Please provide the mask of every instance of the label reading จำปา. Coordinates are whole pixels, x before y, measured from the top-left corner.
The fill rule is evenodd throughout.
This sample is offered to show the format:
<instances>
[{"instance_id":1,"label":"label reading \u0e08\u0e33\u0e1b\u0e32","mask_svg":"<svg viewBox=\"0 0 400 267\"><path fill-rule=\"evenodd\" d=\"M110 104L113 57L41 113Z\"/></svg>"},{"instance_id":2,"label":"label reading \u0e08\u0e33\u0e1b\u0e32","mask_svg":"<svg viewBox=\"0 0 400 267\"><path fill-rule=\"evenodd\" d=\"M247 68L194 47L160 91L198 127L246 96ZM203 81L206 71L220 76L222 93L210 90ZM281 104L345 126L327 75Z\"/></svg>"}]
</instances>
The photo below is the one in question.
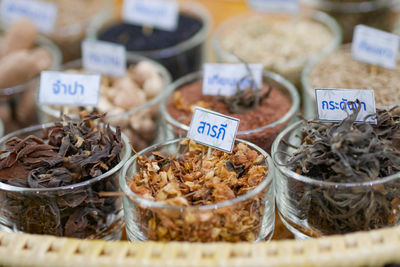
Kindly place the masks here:
<instances>
[{"instance_id":1,"label":"label reading \u0e08\u0e33\u0e1b\u0e32","mask_svg":"<svg viewBox=\"0 0 400 267\"><path fill-rule=\"evenodd\" d=\"M352 47L352 54L353 58L359 61L370 64L380 66L391 69L395 69L397 64L397 58L399 46L399 36L369 27L362 25L356 25L354 33Z\"/></svg>"},{"instance_id":2,"label":"label reading \u0e08\u0e33\u0e1b\u0e32","mask_svg":"<svg viewBox=\"0 0 400 267\"><path fill-rule=\"evenodd\" d=\"M316 103L317 104L318 120L325 122L340 122L353 112L353 108L359 108L360 105L360 111L355 122L363 122L366 116L376 113L374 90L339 89L315 89ZM365 121L371 124L376 124L377 122L375 116L371 116ZM354 103L354 107L350 102L355 102L357 99L361 102L358 104Z\"/></svg>"},{"instance_id":3,"label":"label reading \u0e08\u0e33\u0e1b\u0e32","mask_svg":"<svg viewBox=\"0 0 400 267\"><path fill-rule=\"evenodd\" d=\"M101 41L89 40L85 40L82 44L82 56L83 66L85 70L97 72L102 74L114 76L124 76L126 72L126 51L124 46L117 44Z\"/></svg>"},{"instance_id":4,"label":"label reading \u0e08\u0e33\u0e1b\u0e32","mask_svg":"<svg viewBox=\"0 0 400 267\"><path fill-rule=\"evenodd\" d=\"M262 12L279 13L298 13L300 8L298 0L247 0L248 5L254 10Z\"/></svg>"},{"instance_id":5,"label":"label reading \u0e08\u0e33\u0e1b\u0e32","mask_svg":"<svg viewBox=\"0 0 400 267\"><path fill-rule=\"evenodd\" d=\"M203 95L212 95L231 96L235 94L238 87L243 90L253 85L253 78L255 83L256 88L260 89L262 86L262 80L263 64L249 64L250 74L245 64L204 64L203 80L202 91Z\"/></svg>"},{"instance_id":6,"label":"label reading \u0e08\u0e33\u0e1b\u0e32","mask_svg":"<svg viewBox=\"0 0 400 267\"><path fill-rule=\"evenodd\" d=\"M124 21L137 25L152 27L168 31L173 31L177 28L178 22L179 9L178 4L175 0L124 0L122 12L122 17Z\"/></svg>"},{"instance_id":7,"label":"label reading \u0e08\u0e33\u0e1b\u0e32","mask_svg":"<svg viewBox=\"0 0 400 267\"><path fill-rule=\"evenodd\" d=\"M187 137L201 144L215 148L221 150L225 152L231 153L233 148L239 124L240 120L239 119L230 117L213 111L198 107L195 108L193 115Z\"/></svg>"},{"instance_id":8,"label":"label reading \u0e08\u0e33\u0e1b\u0e32","mask_svg":"<svg viewBox=\"0 0 400 267\"><path fill-rule=\"evenodd\" d=\"M42 71L40 79L39 104L50 105L60 105L83 106L97 106L98 102L101 76L97 74L80 74L51 71Z\"/></svg>"},{"instance_id":9,"label":"label reading \u0e08\u0e33\u0e1b\u0e32","mask_svg":"<svg viewBox=\"0 0 400 267\"><path fill-rule=\"evenodd\" d=\"M55 23L57 18L58 8L56 4L49 2L33 0L2 0L0 6L0 14L3 22L8 23L12 23L17 20L23 18L27 18L31 20L35 25L39 31L46 34L50 34L54 31Z\"/></svg>"}]
</instances>

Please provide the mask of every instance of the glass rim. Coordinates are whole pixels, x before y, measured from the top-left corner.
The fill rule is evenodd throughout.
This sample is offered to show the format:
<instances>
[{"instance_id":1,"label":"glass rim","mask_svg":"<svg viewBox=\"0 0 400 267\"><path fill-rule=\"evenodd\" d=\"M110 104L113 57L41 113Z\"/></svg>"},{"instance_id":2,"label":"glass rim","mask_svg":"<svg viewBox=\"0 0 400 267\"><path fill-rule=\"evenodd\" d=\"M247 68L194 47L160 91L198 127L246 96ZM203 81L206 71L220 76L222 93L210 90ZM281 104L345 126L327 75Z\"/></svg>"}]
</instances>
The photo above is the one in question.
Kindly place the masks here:
<instances>
[{"instance_id":1,"label":"glass rim","mask_svg":"<svg viewBox=\"0 0 400 267\"><path fill-rule=\"evenodd\" d=\"M204 211L213 210L234 205L235 204L242 202L251 198L262 192L269 185L273 186L273 178L274 172L272 160L268 153L256 145L247 141L240 139L236 139L235 142L245 143L249 147L256 150L260 154L264 156L264 162L268 169L263 181L250 191L233 199L223 201L218 203L205 205L185 206L179 206L163 204L156 201L149 200L141 197L133 192L127 184L127 174L128 170L136 160L138 156L172 144L175 144L187 139L185 136L184 138L180 138L163 142L158 144L155 144L137 153L128 160L120 173L119 178L120 188L127 198L131 201L144 206L147 208L163 209L178 210L195 210Z\"/></svg>"},{"instance_id":2,"label":"glass rim","mask_svg":"<svg viewBox=\"0 0 400 267\"><path fill-rule=\"evenodd\" d=\"M125 116L129 116L140 111L156 105L162 101L167 95L167 89L172 80L171 74L169 72L164 66L157 62L149 58L136 54L128 54L127 52L126 57L127 61L127 65L136 64L142 61L146 61L152 63L155 67L160 76L164 83L162 91L157 95L143 104L135 107L129 110L119 113L111 115L106 115L105 119L113 119ZM56 118L60 118L61 111L51 107L51 105L38 105L40 111L44 112L46 114ZM79 59L65 63L60 67L62 72L68 68L72 68L77 65L82 66L82 59ZM77 114L65 114L76 120L80 116ZM104 76L109 76L108 74Z\"/></svg>"},{"instance_id":3,"label":"glass rim","mask_svg":"<svg viewBox=\"0 0 400 267\"><path fill-rule=\"evenodd\" d=\"M50 66L47 70L58 70L61 64L62 60L62 54L59 48L49 39L41 35L37 35L35 42L36 45L47 50L51 56L52 62ZM0 88L0 97L12 96L23 92L29 89L29 85L38 82L40 76L40 72L38 75L27 81L17 85L9 87L4 88Z\"/></svg>"},{"instance_id":4,"label":"glass rim","mask_svg":"<svg viewBox=\"0 0 400 267\"><path fill-rule=\"evenodd\" d=\"M384 177L376 180L361 182L332 182L322 181L315 178L310 177L299 174L291 170L289 167L282 165L284 163L277 160L276 155L280 151L277 151L278 147L282 142L281 141L285 136L293 131L298 129L306 121L302 120L289 126L280 133L275 140L272 146L271 153L274 164L276 171L282 172L290 178L306 183L322 187L326 186L335 187L369 187L386 183L395 180L400 179L400 171L399 173Z\"/></svg>"},{"instance_id":5,"label":"glass rim","mask_svg":"<svg viewBox=\"0 0 400 267\"><path fill-rule=\"evenodd\" d=\"M62 191L68 192L74 190L90 185L99 181L114 174L121 169L130 156L131 152L128 138L121 132L121 138L123 145L122 151L120 153L121 158L119 163L108 171L99 176L90 179L85 181L69 185L59 187L45 188L35 188L21 187L10 185L0 181L0 191L14 192L21 193L47 193ZM23 134L29 133L35 131L48 128L60 122L51 122L49 123L36 125L21 129L10 133L0 138L0 145L2 145L8 140L13 137ZM110 129L115 133L116 129L115 127L110 126ZM99 124L103 126L106 126L106 124Z\"/></svg>"},{"instance_id":6,"label":"glass rim","mask_svg":"<svg viewBox=\"0 0 400 267\"><path fill-rule=\"evenodd\" d=\"M353 13L366 13L374 11L380 8L387 7L395 7L399 4L392 0L367 0L355 2L356 1L350 2L336 2L328 0L301 0L304 4L308 4L315 8L323 10L327 12L338 12L350 14Z\"/></svg>"},{"instance_id":7,"label":"glass rim","mask_svg":"<svg viewBox=\"0 0 400 267\"><path fill-rule=\"evenodd\" d=\"M332 39L327 46L316 52L310 55L288 60L282 63L274 64L275 68L284 68L288 66L305 64L312 59L335 50L342 42L342 29L336 20L331 16L324 12L315 10L307 10L301 9L300 13L293 15L294 14L274 13L268 13L276 16L299 17L309 18L325 26L332 34ZM221 58L227 59L231 62L240 62L238 58L232 53L223 48L220 40L225 30L231 28L231 24L238 23L244 20L254 17L255 15L268 17L263 13L259 13L254 11L243 13L232 17L222 22L214 32L211 42L214 53ZM269 66L263 66L267 68Z\"/></svg>"},{"instance_id":8,"label":"glass rim","mask_svg":"<svg viewBox=\"0 0 400 267\"><path fill-rule=\"evenodd\" d=\"M193 14L197 18L201 20L202 26L199 31L189 38L175 45L159 49L149 50L126 51L127 55L132 53L141 54L141 55L153 58L162 58L169 57L190 49L200 44L206 40L209 33L210 33L212 21L212 18L208 10L201 4L197 2L191 1L179 2L179 7L180 13L186 13ZM98 34L106 27L118 21L122 21L123 22L121 18L115 19L110 22L104 19L91 24L88 28L87 33L87 37L93 39L98 39Z\"/></svg>"},{"instance_id":9,"label":"glass rim","mask_svg":"<svg viewBox=\"0 0 400 267\"><path fill-rule=\"evenodd\" d=\"M263 70L263 78L271 79L277 83L281 85L288 91L289 95L289 99L291 102L291 106L289 110L279 119L264 126L253 129L238 131L236 135L244 135L257 133L265 130L271 128L275 127L284 123L290 120L295 114L299 110L300 104L300 97L296 88L293 84L286 79L280 75L269 71ZM171 98L173 93L187 83L194 82L198 80L202 80L203 71L201 70L186 75L180 78L172 83L167 87L166 92L167 97L164 98L160 104L160 108L162 116L166 119L167 122L176 127L185 131L189 131L189 125L184 124L178 121L170 115L167 109L166 105L167 101Z\"/></svg>"}]
</instances>

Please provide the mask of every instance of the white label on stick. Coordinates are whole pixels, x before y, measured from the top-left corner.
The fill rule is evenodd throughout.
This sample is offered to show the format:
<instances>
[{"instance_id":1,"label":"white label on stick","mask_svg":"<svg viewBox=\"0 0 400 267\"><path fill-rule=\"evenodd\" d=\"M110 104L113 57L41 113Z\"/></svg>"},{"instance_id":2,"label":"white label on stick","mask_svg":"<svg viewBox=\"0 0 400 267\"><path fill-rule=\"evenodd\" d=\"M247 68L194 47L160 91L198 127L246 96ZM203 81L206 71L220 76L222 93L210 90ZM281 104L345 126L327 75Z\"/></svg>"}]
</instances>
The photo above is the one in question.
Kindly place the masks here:
<instances>
[{"instance_id":1,"label":"white label on stick","mask_svg":"<svg viewBox=\"0 0 400 267\"><path fill-rule=\"evenodd\" d=\"M261 88L262 84L262 80L263 64L249 64L250 73L244 64L204 64L203 84L202 91L204 95L213 95L230 96L235 94L238 88L243 90L253 85L253 81L255 82L256 88Z\"/></svg>"},{"instance_id":2,"label":"white label on stick","mask_svg":"<svg viewBox=\"0 0 400 267\"><path fill-rule=\"evenodd\" d=\"M177 28L178 20L178 14L179 9L178 4L175 0L124 0L122 12L122 17L126 22L134 24L152 27L157 28L168 31L173 31Z\"/></svg>"},{"instance_id":3,"label":"white label on stick","mask_svg":"<svg viewBox=\"0 0 400 267\"><path fill-rule=\"evenodd\" d=\"M240 120L239 119L230 117L213 111L198 107L195 107L194 113L191 121L190 128L188 132L187 137L201 144L209 146L226 152L231 153L233 148Z\"/></svg>"},{"instance_id":4,"label":"white label on stick","mask_svg":"<svg viewBox=\"0 0 400 267\"><path fill-rule=\"evenodd\" d=\"M39 104L52 105L90 106L97 106L98 101L101 76L97 74L76 74L51 71L43 71L41 74L40 81Z\"/></svg>"},{"instance_id":5,"label":"white label on stick","mask_svg":"<svg viewBox=\"0 0 400 267\"><path fill-rule=\"evenodd\" d=\"M299 4L298 0L247 0L249 6L254 10L262 12L279 13L295 13L299 12Z\"/></svg>"},{"instance_id":6,"label":"white label on stick","mask_svg":"<svg viewBox=\"0 0 400 267\"><path fill-rule=\"evenodd\" d=\"M366 116L376 113L374 94L374 90L337 89L315 89L316 101L319 120L329 122L339 122L346 118L349 114L353 113L353 108L359 108L360 105L360 111L355 122L363 122ZM375 117L371 116L365 121L371 124L376 124L377 122ZM360 100L360 104L353 103L353 106L350 102L355 102L356 100Z\"/></svg>"},{"instance_id":7,"label":"white label on stick","mask_svg":"<svg viewBox=\"0 0 400 267\"><path fill-rule=\"evenodd\" d=\"M82 51L83 67L87 70L107 75L116 76L124 76L126 72L126 51L124 46L122 45L107 42L90 40L85 40L82 44Z\"/></svg>"},{"instance_id":8,"label":"white label on stick","mask_svg":"<svg viewBox=\"0 0 400 267\"><path fill-rule=\"evenodd\" d=\"M369 27L362 25L357 25L355 28L352 46L352 54L353 58L359 61L370 64L380 66L391 69L395 69L397 64L397 58L399 47L399 36Z\"/></svg>"},{"instance_id":9,"label":"white label on stick","mask_svg":"<svg viewBox=\"0 0 400 267\"><path fill-rule=\"evenodd\" d=\"M58 9L55 3L33 0L2 0L0 6L0 13L2 20L8 24L10 24L19 19L23 18L27 18L33 21L38 30L43 33L48 34L52 33L54 30Z\"/></svg>"}]
</instances>

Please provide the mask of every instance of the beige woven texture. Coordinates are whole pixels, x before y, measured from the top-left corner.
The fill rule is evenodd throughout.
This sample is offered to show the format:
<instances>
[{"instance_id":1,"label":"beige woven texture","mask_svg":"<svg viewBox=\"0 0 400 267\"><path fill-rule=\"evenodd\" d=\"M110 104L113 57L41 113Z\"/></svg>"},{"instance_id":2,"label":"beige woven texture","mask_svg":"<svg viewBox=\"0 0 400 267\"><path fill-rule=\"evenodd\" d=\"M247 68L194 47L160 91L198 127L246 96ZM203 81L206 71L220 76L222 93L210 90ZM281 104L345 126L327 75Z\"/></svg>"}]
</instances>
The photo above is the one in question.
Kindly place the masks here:
<instances>
[{"instance_id":1,"label":"beige woven texture","mask_svg":"<svg viewBox=\"0 0 400 267\"><path fill-rule=\"evenodd\" d=\"M400 227L368 232L299 241L278 241L255 243L239 243L235 244L221 243L204 244L182 243L173 242L169 243L145 242L140 243L95 241L22 234L11 234L0 231L0 265L13 266L175 266L306 266L382 266L388 263L400 263Z\"/></svg>"}]
</instances>

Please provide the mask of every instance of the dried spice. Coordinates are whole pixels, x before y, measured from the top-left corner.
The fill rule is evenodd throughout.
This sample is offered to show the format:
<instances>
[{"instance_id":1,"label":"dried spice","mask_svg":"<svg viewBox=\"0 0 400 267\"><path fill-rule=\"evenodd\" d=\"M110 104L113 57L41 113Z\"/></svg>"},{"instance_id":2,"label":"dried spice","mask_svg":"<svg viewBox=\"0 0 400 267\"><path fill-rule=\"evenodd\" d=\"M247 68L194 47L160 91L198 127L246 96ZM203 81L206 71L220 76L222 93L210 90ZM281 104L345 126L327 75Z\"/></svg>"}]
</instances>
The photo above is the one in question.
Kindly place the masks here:
<instances>
[{"instance_id":1,"label":"dried spice","mask_svg":"<svg viewBox=\"0 0 400 267\"><path fill-rule=\"evenodd\" d=\"M1 190L0 215L2 222L15 230L35 234L45 234L83 238L102 238L117 225L122 223L115 220L121 208L120 202L117 197L105 198L100 197L99 193L105 191L118 191L118 185L115 179L115 174L95 182L91 182L84 186L66 187L90 180L103 174L110 170L120 162L120 154L123 148L120 130L112 131L108 125L102 126L96 126L93 121L105 115L94 115L85 117L77 122L63 122L47 128L42 131L43 136L39 137L32 135L22 138L14 136L5 142L6 150L0 152L3 156L0 160L0 178L1 182L21 188L21 192L16 191ZM40 191L33 190L24 192L23 189L36 189ZM58 186L64 188L57 190Z\"/></svg>"},{"instance_id":2,"label":"dried spice","mask_svg":"<svg viewBox=\"0 0 400 267\"><path fill-rule=\"evenodd\" d=\"M342 234L362 230L370 230L400 223L400 179L395 179L391 181L368 185L368 182L375 182L388 176L400 173L400 122L399 109L396 107L390 110L377 110L377 126L366 123L353 124L360 110L355 108L353 113L340 123L323 123L316 121L308 121L302 129L303 141L287 162L287 166L299 174L321 181L342 184L337 186L324 186L317 183L304 183L293 179L288 184L288 189L294 202L299 202L298 207L302 210L304 217L316 235ZM353 186L346 186L345 183L366 183L365 185Z\"/></svg>"},{"instance_id":3,"label":"dried spice","mask_svg":"<svg viewBox=\"0 0 400 267\"><path fill-rule=\"evenodd\" d=\"M178 154L166 154L154 151L150 157L143 155L137 157L137 169L132 178L128 177L130 189L142 198L170 206L165 208L158 208L141 204L135 205L134 215L141 232L150 240L171 241L169 240L200 242L225 241L253 241L257 239L261 230L265 206L266 193L270 184L259 193L235 203L229 205L205 209L200 209L205 205L210 205L232 200L251 191L263 182L267 176L268 168L265 164L264 156L251 149L245 143L237 143L234 147L232 155L218 150L212 150L196 143L187 139L180 143ZM129 221L127 223L129 232Z\"/></svg>"}]
</instances>

